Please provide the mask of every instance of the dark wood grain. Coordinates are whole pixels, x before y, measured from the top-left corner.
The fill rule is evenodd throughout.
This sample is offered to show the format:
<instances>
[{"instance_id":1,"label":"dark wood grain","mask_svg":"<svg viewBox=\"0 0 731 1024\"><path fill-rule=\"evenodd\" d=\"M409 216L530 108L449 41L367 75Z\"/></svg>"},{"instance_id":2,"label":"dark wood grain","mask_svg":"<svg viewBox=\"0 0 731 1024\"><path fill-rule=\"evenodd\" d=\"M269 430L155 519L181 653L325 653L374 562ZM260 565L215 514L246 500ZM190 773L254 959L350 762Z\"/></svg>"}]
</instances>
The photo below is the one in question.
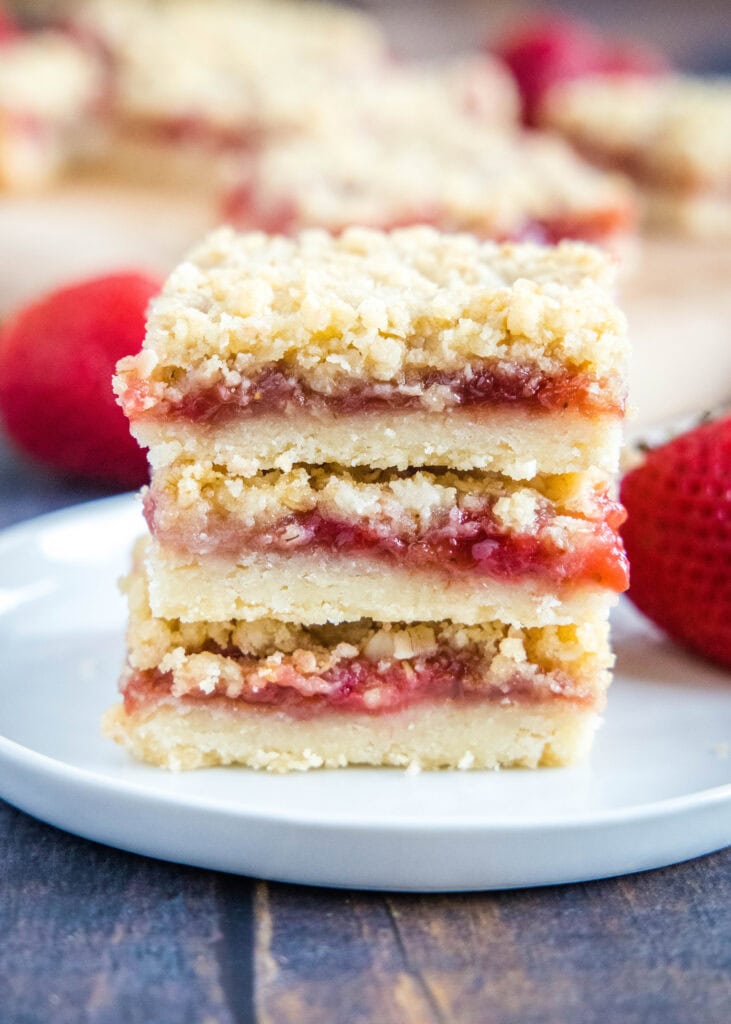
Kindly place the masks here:
<instances>
[{"instance_id":1,"label":"dark wood grain","mask_svg":"<svg viewBox=\"0 0 731 1024\"><path fill-rule=\"evenodd\" d=\"M382 896L260 885L257 890L256 1002L260 1024L322 1024L328 1022L395 1024L650 1024L727 1024L731 1017L731 850L684 865L621 879L549 889L450 896Z\"/></svg>"},{"instance_id":2,"label":"dark wood grain","mask_svg":"<svg viewBox=\"0 0 731 1024\"><path fill-rule=\"evenodd\" d=\"M39 823L0 802L0 1021L4 1024L240 1024L251 1021L252 928L250 883L246 880L135 857L72 837Z\"/></svg>"}]
</instances>

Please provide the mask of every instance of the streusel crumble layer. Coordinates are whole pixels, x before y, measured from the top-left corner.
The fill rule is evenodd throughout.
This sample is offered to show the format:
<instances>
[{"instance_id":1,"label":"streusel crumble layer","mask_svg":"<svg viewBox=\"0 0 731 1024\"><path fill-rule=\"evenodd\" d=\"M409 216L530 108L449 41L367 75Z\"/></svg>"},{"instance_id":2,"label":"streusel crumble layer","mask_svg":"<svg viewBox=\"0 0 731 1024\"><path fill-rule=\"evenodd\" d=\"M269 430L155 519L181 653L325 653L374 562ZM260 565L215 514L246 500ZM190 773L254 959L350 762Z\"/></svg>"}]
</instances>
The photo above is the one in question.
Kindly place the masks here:
<instances>
[{"instance_id":1,"label":"streusel crumble layer","mask_svg":"<svg viewBox=\"0 0 731 1024\"><path fill-rule=\"evenodd\" d=\"M150 3L143 0L90 0L75 16L76 24L103 47L114 69L115 93L113 99L117 120L131 134L156 135L182 145L206 137L213 145L244 142L256 134L310 128L327 93L339 79L376 69L386 57L386 42L374 19L338 4L309 2L305 5L287 0L178 0L174 3Z\"/></svg>"},{"instance_id":2,"label":"streusel crumble layer","mask_svg":"<svg viewBox=\"0 0 731 1024\"><path fill-rule=\"evenodd\" d=\"M413 139L428 137L438 146L440 128L444 130L456 121L470 123L482 129L511 131L517 128L520 115L520 100L513 76L502 63L484 53L473 53L447 59L425 61L389 62L363 74L343 76L329 82L320 107L319 118L313 120L301 137L313 138L318 130L325 128L326 135L319 140L326 147L335 144L335 135L348 135L356 128L364 135L376 134L381 138L389 138L395 143L405 135Z\"/></svg>"},{"instance_id":3,"label":"streusel crumble layer","mask_svg":"<svg viewBox=\"0 0 731 1024\"><path fill-rule=\"evenodd\" d=\"M464 118L479 133L488 128L504 130L517 124L519 103L513 79L503 67L485 55L440 62L353 66L335 69L326 61L288 57L275 75L272 70L272 58L263 49L258 55L250 53L229 72L232 78L230 93L220 107L210 98L208 111L204 96L190 96L190 109L187 113L176 97L168 97L168 107L146 113L125 109L118 111L108 156L111 168L129 177L180 183L211 192L229 192L238 175L243 156L250 160L270 143L295 138L316 138L323 151L346 132L365 139L375 131L397 139L407 125L410 133L433 132L432 123ZM215 68L220 52L210 63Z\"/></svg>"},{"instance_id":4,"label":"streusel crumble layer","mask_svg":"<svg viewBox=\"0 0 731 1024\"><path fill-rule=\"evenodd\" d=\"M430 228L411 228L389 234L350 228L337 239L315 230L293 239L220 230L209 237L170 277L161 296L152 305L143 352L120 363L115 388L132 423L154 420L217 424L233 420L304 411L320 416L423 409L438 413L458 407L507 407L620 415L625 402L626 324L611 297L614 266L595 249L567 242L555 248L483 243L468 235L442 235Z\"/></svg>"}]
</instances>

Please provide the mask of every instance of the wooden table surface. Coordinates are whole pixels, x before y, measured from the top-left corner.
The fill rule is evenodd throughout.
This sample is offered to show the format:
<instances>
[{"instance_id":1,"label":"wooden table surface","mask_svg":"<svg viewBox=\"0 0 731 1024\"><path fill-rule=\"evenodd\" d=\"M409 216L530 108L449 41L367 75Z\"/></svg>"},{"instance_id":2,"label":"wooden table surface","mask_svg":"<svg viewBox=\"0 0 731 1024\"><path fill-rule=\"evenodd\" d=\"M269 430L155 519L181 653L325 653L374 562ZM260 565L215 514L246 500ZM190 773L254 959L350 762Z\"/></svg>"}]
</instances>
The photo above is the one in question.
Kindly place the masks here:
<instances>
[{"instance_id":1,"label":"wooden table surface","mask_svg":"<svg viewBox=\"0 0 731 1024\"><path fill-rule=\"evenodd\" d=\"M387 895L297 888L167 864L113 850L66 834L38 822L0 801L0 1024L320 1024L727 1024L731 1017L731 849L672 868L614 880L537 890L443 896ZM0 526L99 495L103 492L58 481L15 458L0 440Z\"/></svg>"}]
</instances>

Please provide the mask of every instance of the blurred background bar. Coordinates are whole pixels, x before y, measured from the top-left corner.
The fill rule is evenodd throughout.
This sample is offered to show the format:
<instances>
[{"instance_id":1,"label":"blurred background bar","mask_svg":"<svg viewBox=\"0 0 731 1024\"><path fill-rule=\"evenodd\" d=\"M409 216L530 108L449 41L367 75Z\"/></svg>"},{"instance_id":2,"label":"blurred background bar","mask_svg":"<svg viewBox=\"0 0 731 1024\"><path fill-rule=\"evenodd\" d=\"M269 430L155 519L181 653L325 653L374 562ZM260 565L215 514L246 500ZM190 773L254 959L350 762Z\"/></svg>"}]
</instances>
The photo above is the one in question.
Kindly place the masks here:
<instances>
[{"instance_id":1,"label":"blurred background bar","mask_svg":"<svg viewBox=\"0 0 731 1024\"><path fill-rule=\"evenodd\" d=\"M701 73L731 73L731 39L729 35L729 0L636 0L564 0L552 3L522 3L511 0L360 0L351 5L373 11L385 25L400 56L432 56L460 51L475 45L475 41L496 32L524 12L560 12L590 21L599 28L655 46L666 52L679 66ZM75 6L74 0L10 0L8 6L27 20L40 21L51 16L62 16Z\"/></svg>"}]
</instances>

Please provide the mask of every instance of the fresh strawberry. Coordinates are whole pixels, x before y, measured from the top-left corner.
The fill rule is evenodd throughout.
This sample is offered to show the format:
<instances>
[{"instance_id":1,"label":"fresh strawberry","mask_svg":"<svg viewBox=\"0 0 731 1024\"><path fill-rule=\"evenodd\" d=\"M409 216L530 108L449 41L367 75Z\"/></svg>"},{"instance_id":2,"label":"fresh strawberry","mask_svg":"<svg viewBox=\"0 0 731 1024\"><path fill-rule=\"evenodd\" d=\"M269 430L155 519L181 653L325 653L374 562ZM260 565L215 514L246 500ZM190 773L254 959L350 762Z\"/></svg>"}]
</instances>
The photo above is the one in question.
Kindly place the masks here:
<instances>
[{"instance_id":1,"label":"fresh strawberry","mask_svg":"<svg viewBox=\"0 0 731 1024\"><path fill-rule=\"evenodd\" d=\"M64 473L130 488L138 486L147 479L146 458L129 433L127 420L115 402L110 381L118 358L138 352L144 336L146 309L151 298L160 290L161 282L155 277L132 272L99 277L63 288L18 311L0 330L0 414L11 437L26 453Z\"/></svg>"},{"instance_id":2,"label":"fresh strawberry","mask_svg":"<svg viewBox=\"0 0 731 1024\"><path fill-rule=\"evenodd\" d=\"M21 35L20 30L8 12L0 4L0 45L15 39Z\"/></svg>"},{"instance_id":3,"label":"fresh strawberry","mask_svg":"<svg viewBox=\"0 0 731 1024\"><path fill-rule=\"evenodd\" d=\"M510 68L515 76L521 93L526 124L535 124L538 107L546 91L557 83L594 74L613 74L618 73L653 74L666 70L667 64L660 55L649 48L633 43L607 39L583 23L558 15L543 15L530 19L509 32L496 48L496 52Z\"/></svg>"},{"instance_id":4,"label":"fresh strawberry","mask_svg":"<svg viewBox=\"0 0 731 1024\"><path fill-rule=\"evenodd\" d=\"M731 416L695 429L650 452L643 463L624 478L621 495L629 516L622 532L630 562L631 580L629 595L638 608L675 639L711 659L731 668Z\"/></svg>"}]
</instances>

